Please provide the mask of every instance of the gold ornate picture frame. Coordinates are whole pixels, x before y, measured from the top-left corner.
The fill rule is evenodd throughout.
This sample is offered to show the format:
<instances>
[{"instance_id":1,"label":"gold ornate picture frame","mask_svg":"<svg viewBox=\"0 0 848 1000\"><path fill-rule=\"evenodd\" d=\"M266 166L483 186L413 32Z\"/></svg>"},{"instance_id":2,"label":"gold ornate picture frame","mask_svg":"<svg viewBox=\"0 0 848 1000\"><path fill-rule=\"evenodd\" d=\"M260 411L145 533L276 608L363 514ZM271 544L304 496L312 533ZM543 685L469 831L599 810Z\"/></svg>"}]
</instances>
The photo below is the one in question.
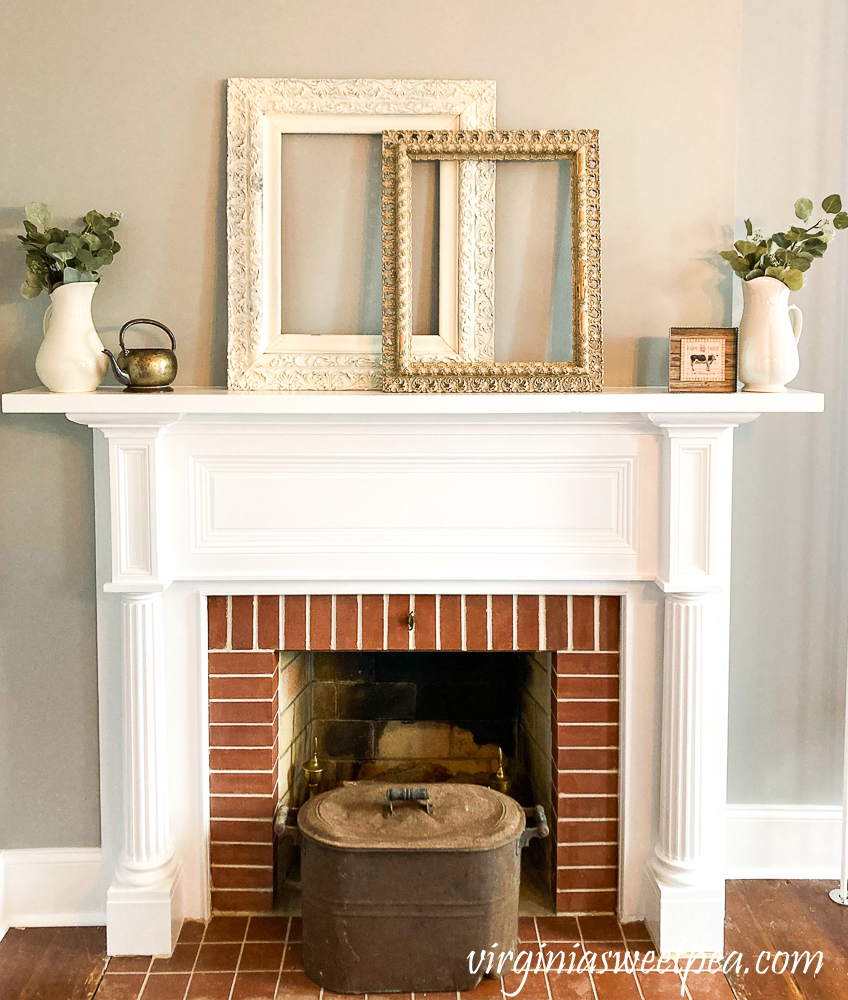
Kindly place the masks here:
<instances>
[{"instance_id":1,"label":"gold ornate picture frame","mask_svg":"<svg viewBox=\"0 0 848 1000\"><path fill-rule=\"evenodd\" d=\"M600 391L603 384L599 162L598 130L515 131L470 129L461 131L421 130L384 131L382 159L383 175L382 207L383 223L383 388L390 392L517 392ZM573 362L511 362L416 359L412 349L411 318L411 165L414 160L448 160L493 162L511 160L554 160L567 158L572 161L571 177Z\"/></svg>"}]
</instances>

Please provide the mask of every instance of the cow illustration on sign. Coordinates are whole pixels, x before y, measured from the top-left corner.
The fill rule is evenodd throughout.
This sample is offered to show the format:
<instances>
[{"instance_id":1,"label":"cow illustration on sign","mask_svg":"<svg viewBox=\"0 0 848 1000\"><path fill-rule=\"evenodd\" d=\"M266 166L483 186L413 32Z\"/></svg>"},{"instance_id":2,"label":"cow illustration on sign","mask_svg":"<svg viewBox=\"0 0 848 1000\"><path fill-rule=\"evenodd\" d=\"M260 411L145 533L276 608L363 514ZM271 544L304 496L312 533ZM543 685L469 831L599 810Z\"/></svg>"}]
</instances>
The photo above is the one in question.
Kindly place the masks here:
<instances>
[{"instance_id":1,"label":"cow illustration on sign","mask_svg":"<svg viewBox=\"0 0 848 1000\"><path fill-rule=\"evenodd\" d=\"M681 381L711 382L724 380L725 345L723 340L715 339L685 338L681 344Z\"/></svg>"}]
</instances>

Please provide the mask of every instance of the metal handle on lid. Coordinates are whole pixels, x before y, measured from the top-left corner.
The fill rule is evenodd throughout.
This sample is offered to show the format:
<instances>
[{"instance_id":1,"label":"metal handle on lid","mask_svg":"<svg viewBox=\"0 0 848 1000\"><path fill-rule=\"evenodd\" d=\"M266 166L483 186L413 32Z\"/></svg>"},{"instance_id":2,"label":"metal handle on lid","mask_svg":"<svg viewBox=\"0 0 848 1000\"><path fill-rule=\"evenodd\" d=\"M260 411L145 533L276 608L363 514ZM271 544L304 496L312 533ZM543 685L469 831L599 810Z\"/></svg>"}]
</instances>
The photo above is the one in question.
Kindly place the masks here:
<instances>
[{"instance_id":1,"label":"metal handle on lid","mask_svg":"<svg viewBox=\"0 0 848 1000\"><path fill-rule=\"evenodd\" d=\"M387 810L389 815L394 815L394 802L416 802L420 803L430 817L434 814L430 800L429 790L425 788L389 788L386 793L386 798L388 805Z\"/></svg>"}]
</instances>

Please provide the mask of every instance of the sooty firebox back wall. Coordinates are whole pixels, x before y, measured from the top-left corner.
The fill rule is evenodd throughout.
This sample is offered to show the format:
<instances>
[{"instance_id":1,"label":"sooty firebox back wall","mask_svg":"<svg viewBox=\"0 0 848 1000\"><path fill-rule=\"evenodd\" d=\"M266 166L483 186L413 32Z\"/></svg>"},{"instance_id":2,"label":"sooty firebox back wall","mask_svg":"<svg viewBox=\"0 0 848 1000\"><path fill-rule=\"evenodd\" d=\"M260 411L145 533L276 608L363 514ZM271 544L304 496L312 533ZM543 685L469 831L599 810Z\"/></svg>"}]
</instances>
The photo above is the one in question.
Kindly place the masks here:
<instances>
[{"instance_id":1,"label":"sooty firebox back wall","mask_svg":"<svg viewBox=\"0 0 848 1000\"><path fill-rule=\"evenodd\" d=\"M485 781L493 767L498 746L509 759L516 756L520 695L528 670L528 656L517 652L317 652L313 653L313 733L318 739L322 758L328 759L328 782L378 777L401 781L446 780Z\"/></svg>"}]
</instances>

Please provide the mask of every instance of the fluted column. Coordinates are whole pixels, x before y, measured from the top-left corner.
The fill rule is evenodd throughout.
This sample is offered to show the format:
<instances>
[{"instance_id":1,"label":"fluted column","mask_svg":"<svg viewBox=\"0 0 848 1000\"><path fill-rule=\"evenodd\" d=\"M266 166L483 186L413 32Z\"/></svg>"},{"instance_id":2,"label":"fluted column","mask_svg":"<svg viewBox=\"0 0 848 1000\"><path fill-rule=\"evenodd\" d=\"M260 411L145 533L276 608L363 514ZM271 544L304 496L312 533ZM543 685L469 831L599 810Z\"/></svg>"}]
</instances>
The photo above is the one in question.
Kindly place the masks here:
<instances>
[{"instance_id":1,"label":"fluted column","mask_svg":"<svg viewBox=\"0 0 848 1000\"><path fill-rule=\"evenodd\" d=\"M667 885L694 886L703 880L704 868L708 863L708 850L711 819L708 812L719 803L711 802L706 794L709 782L704 772L710 761L708 702L705 691L708 660L706 647L704 595L668 594L665 601L661 774L658 839L655 849L655 869Z\"/></svg>"},{"instance_id":2,"label":"fluted column","mask_svg":"<svg viewBox=\"0 0 848 1000\"><path fill-rule=\"evenodd\" d=\"M170 955L179 934L182 920L181 868L170 838L164 643L163 595L171 584L170 545L172 498L165 468L164 436L180 414L126 412L80 415L74 419L101 430L106 440L106 452L96 440L96 480L101 504L108 489L109 530L108 575L102 582L104 593L118 595L119 609L108 598L101 606L107 622L103 632L121 631L120 661L108 640L101 656L105 698L117 710L116 688L120 688L122 723L120 736L109 725L100 751L114 757L120 746L121 764L122 831L120 837L104 837L104 850L116 866L106 901L107 952L111 955ZM102 525L97 545L103 545Z\"/></svg>"},{"instance_id":3,"label":"fluted column","mask_svg":"<svg viewBox=\"0 0 848 1000\"><path fill-rule=\"evenodd\" d=\"M722 952L724 924L724 833L727 755L728 639L733 426L751 419L747 414L648 414L649 419L660 429L661 505L657 582L665 601L659 806L654 850L647 872L647 920L660 950L674 952Z\"/></svg>"},{"instance_id":4,"label":"fluted column","mask_svg":"<svg viewBox=\"0 0 848 1000\"><path fill-rule=\"evenodd\" d=\"M122 594L124 759L123 776L124 812L124 845L117 865L116 878L122 886L145 887L157 885L173 875L174 848L169 839L169 832L164 681L164 655L162 594Z\"/></svg>"}]
</instances>

